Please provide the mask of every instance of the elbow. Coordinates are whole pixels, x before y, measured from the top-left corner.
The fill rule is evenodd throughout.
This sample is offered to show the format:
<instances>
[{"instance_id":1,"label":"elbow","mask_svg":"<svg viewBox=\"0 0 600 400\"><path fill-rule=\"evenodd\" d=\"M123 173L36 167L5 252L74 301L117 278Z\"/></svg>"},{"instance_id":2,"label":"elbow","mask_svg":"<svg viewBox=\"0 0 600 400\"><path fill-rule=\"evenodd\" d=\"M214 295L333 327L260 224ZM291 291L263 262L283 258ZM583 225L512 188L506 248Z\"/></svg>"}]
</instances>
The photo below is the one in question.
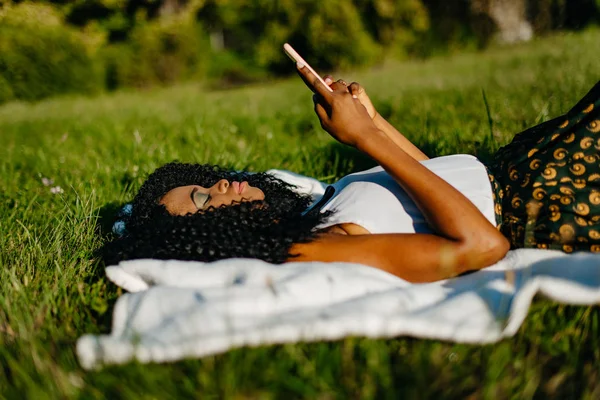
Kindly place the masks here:
<instances>
[{"instance_id":1,"label":"elbow","mask_svg":"<svg viewBox=\"0 0 600 400\"><path fill-rule=\"evenodd\" d=\"M464 243L465 257L463 264L464 268L463 272L481 269L495 264L504 258L510 249L510 243L503 235L498 232L494 232L491 234L479 236L477 239Z\"/></svg>"},{"instance_id":2,"label":"elbow","mask_svg":"<svg viewBox=\"0 0 600 400\"><path fill-rule=\"evenodd\" d=\"M504 258L510 249L510 243L506 237L499 233L496 234L494 238L490 240L491 244L490 244L486 261L488 266L492 265L498 262Z\"/></svg>"}]
</instances>

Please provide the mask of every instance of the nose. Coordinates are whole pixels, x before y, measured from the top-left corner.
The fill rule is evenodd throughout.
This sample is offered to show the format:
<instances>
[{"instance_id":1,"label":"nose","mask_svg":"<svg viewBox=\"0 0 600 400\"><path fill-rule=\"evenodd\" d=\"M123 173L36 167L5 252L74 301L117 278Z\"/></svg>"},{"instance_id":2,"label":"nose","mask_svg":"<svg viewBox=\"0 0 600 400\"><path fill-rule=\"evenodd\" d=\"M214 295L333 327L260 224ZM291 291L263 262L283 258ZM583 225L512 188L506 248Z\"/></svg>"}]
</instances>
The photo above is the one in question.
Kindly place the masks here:
<instances>
[{"instance_id":1,"label":"nose","mask_svg":"<svg viewBox=\"0 0 600 400\"><path fill-rule=\"evenodd\" d=\"M219 193L224 194L226 193L230 185L230 184L226 179L222 179L216 183L215 186L215 187Z\"/></svg>"}]
</instances>

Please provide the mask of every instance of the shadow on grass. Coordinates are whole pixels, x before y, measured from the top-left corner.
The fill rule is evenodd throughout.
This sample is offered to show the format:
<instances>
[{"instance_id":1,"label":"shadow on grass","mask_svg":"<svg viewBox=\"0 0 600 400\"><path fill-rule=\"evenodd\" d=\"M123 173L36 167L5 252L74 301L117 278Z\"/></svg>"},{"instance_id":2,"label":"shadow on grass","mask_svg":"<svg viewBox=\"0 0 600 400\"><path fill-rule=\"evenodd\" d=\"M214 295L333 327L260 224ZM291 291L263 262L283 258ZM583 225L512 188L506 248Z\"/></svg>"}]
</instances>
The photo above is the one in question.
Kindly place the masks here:
<instances>
[{"instance_id":1,"label":"shadow on grass","mask_svg":"<svg viewBox=\"0 0 600 400\"><path fill-rule=\"evenodd\" d=\"M96 249L93 253L92 258L95 265L88 275L83 280L88 295L83 307L88 315L89 320L94 322L92 324L95 328L92 333L107 333L111 330L113 310L117 299L123 290L105 278L105 270L106 266L103 260L103 246ZM98 216L95 229L96 235L100 238L102 243L113 240L115 236L112 230L113 225L117 218L118 213L124 204L117 202L110 202L99 208L96 212Z\"/></svg>"},{"instance_id":2,"label":"shadow on grass","mask_svg":"<svg viewBox=\"0 0 600 400\"><path fill-rule=\"evenodd\" d=\"M123 203L115 202L111 202L99 208L97 214L99 216L97 220L96 233L100 236L104 238L112 237L113 234L112 231L113 224L115 223L117 214L124 205Z\"/></svg>"}]
</instances>

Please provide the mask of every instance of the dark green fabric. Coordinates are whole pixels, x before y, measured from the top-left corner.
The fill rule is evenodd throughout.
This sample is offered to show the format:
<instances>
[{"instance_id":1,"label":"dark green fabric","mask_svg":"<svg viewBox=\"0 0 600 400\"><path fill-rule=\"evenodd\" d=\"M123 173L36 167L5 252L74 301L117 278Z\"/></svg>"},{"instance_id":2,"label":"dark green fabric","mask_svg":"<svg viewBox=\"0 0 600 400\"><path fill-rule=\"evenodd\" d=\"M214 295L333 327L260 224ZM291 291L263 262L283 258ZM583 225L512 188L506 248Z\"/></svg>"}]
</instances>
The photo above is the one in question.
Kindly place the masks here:
<instances>
[{"instance_id":1,"label":"dark green fabric","mask_svg":"<svg viewBox=\"0 0 600 400\"><path fill-rule=\"evenodd\" d=\"M581 251L600 252L600 81L575 107L565 115L529 129L517 135L510 144L500 149L488 167L497 200L496 212L501 215L499 229L511 242L512 248L532 248L559 249L566 252Z\"/></svg>"},{"instance_id":2,"label":"dark green fabric","mask_svg":"<svg viewBox=\"0 0 600 400\"><path fill-rule=\"evenodd\" d=\"M497 228L500 229L503 219L502 212L501 199L503 196L503 191L499 182L498 182L489 166L486 166L487 173L492 187L493 196L493 200L495 204L494 210L496 223Z\"/></svg>"}]
</instances>

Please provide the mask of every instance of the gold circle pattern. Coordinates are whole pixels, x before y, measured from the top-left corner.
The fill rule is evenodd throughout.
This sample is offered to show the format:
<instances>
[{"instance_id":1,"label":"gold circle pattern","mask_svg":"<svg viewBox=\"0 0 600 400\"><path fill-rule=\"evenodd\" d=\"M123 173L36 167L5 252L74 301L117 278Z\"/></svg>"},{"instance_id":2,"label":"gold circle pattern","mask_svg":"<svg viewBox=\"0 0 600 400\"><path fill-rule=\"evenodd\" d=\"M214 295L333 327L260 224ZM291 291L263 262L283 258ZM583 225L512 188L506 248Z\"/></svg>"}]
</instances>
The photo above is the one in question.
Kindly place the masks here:
<instances>
[{"instance_id":1,"label":"gold circle pattern","mask_svg":"<svg viewBox=\"0 0 600 400\"><path fill-rule=\"evenodd\" d=\"M569 169L574 175L579 176L583 175L586 171L586 169L584 165L579 163L575 163L577 164L572 165Z\"/></svg>"},{"instance_id":2,"label":"gold circle pattern","mask_svg":"<svg viewBox=\"0 0 600 400\"><path fill-rule=\"evenodd\" d=\"M567 154L568 153L566 149L562 148L558 148L560 149L555 150L553 154L555 159L557 160L561 160L565 158Z\"/></svg>"},{"instance_id":3,"label":"gold circle pattern","mask_svg":"<svg viewBox=\"0 0 600 400\"><path fill-rule=\"evenodd\" d=\"M498 151L490 168L496 179L492 185L496 202L494 209L495 213L502 213L498 228L511 242L511 248L526 247L560 249L566 252L583 250L600 252L600 134L600 85L600 81L577 107L564 116L529 129L517 135L512 143ZM503 191L503 198L499 193Z\"/></svg>"}]
</instances>

